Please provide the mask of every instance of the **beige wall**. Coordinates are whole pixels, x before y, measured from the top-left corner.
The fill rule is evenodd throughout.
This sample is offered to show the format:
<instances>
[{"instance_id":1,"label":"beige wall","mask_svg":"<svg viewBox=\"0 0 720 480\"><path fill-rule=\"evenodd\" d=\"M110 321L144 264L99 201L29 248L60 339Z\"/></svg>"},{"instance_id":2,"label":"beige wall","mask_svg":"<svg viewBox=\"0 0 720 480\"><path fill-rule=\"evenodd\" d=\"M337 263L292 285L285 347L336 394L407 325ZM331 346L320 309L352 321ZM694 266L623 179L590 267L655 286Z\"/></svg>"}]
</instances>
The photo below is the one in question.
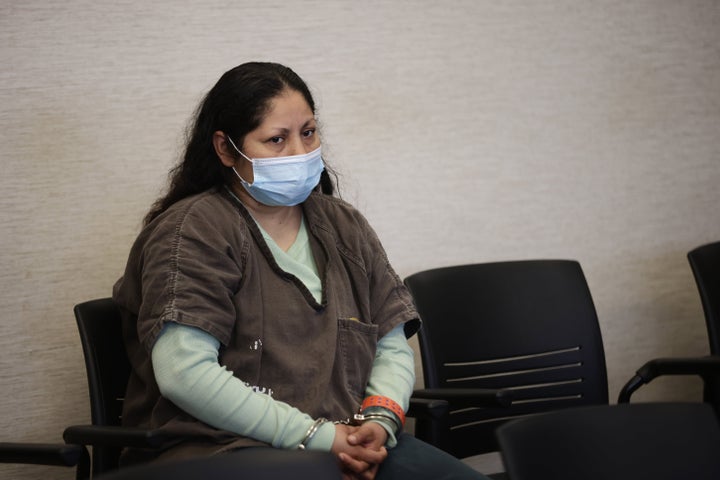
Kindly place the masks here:
<instances>
[{"instance_id":1,"label":"beige wall","mask_svg":"<svg viewBox=\"0 0 720 480\"><path fill-rule=\"evenodd\" d=\"M344 196L362 209L376 228L402 277L421 269L451 264L537 257L574 258L582 263L596 302L606 345L612 397L640 363L653 356L707 353L702 313L685 255L692 247L720 238L720 27L720 3L714 0L490 1L235 1L5 1L0 4L0 265L0 440L59 441L64 424L88 421L84 366L71 308L80 301L109 294L145 211L164 183L165 173L180 149L183 128L198 100L225 70L247 60L268 59L289 64L310 83L318 99L327 154L343 175ZM648 391L645 398L692 398L698 394L697 382L672 381ZM36 478L45 468L0 466L1 478Z\"/></svg>"}]
</instances>

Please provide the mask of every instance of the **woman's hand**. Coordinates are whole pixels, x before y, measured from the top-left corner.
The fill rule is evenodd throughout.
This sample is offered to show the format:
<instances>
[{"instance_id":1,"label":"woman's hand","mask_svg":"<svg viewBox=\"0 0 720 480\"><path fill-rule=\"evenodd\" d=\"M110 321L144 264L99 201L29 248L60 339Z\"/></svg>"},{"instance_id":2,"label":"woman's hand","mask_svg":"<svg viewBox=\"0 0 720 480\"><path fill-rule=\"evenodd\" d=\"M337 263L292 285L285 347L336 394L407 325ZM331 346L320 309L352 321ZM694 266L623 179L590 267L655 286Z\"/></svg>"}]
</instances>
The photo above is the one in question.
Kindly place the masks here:
<instances>
[{"instance_id":1,"label":"woman's hand","mask_svg":"<svg viewBox=\"0 0 720 480\"><path fill-rule=\"evenodd\" d=\"M388 437L387 431L378 422L365 422L352 433L348 437L348 444L355 446L363 446L374 450L378 450L384 447Z\"/></svg>"},{"instance_id":2,"label":"woman's hand","mask_svg":"<svg viewBox=\"0 0 720 480\"><path fill-rule=\"evenodd\" d=\"M373 480L380 464L387 456L387 451L384 446L388 434L383 427L373 422L368 422L359 427L340 424L336 424L336 434L331 451L339 458L344 479L361 480Z\"/></svg>"}]
</instances>

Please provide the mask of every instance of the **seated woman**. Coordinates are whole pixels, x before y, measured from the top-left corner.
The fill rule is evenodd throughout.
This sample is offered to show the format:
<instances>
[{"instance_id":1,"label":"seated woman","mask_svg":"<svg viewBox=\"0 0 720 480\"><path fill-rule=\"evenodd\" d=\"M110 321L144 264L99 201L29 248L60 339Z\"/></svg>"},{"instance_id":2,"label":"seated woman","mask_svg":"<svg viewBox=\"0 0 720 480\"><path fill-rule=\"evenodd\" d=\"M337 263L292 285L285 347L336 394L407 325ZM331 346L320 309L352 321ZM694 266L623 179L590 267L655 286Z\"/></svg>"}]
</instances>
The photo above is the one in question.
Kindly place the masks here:
<instances>
[{"instance_id":1,"label":"seated woman","mask_svg":"<svg viewBox=\"0 0 720 480\"><path fill-rule=\"evenodd\" d=\"M113 298L123 308L125 340L132 366L123 415L124 425L168 430L185 438L153 453L128 448L123 455L123 463L204 455L263 447L333 451L346 478L383 479L485 478L459 461L401 431L414 383L413 353L406 340L419 329L419 320L408 292L389 264L380 241L361 213L333 195L334 184L323 159L314 102L306 84L289 68L274 63L247 63L227 71L200 103L182 162L172 170L169 190L153 205L131 250L124 275L114 286Z\"/></svg>"}]
</instances>

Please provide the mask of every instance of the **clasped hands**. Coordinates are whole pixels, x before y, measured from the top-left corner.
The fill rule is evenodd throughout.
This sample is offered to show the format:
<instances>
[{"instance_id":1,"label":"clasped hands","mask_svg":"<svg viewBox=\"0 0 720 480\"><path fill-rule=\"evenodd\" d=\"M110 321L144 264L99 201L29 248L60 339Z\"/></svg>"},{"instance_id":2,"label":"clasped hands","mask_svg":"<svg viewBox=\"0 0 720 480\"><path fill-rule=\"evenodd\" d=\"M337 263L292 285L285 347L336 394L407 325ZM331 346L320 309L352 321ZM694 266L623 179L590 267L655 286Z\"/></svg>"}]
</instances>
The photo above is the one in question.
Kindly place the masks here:
<instances>
[{"instance_id":1,"label":"clasped hands","mask_svg":"<svg viewBox=\"0 0 720 480\"><path fill-rule=\"evenodd\" d=\"M337 456L343 476L343 480L373 480L381 463L386 459L387 453L385 446L388 434L382 426L375 422L366 422L358 426L339 424L335 425L336 431L331 451Z\"/></svg>"}]
</instances>

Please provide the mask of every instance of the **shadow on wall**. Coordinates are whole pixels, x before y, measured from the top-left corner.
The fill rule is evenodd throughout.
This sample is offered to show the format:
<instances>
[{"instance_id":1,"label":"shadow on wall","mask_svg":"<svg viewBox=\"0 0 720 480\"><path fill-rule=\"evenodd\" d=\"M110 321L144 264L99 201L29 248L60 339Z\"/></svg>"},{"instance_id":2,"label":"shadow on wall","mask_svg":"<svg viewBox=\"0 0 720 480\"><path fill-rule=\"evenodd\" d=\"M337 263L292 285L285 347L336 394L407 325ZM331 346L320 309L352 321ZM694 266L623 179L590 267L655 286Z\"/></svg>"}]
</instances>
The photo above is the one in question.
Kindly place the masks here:
<instances>
[{"instance_id":1,"label":"shadow on wall","mask_svg":"<svg viewBox=\"0 0 720 480\"><path fill-rule=\"evenodd\" d=\"M610 398L614 399L622 386L648 359L647 352L656 352L655 357L697 356L709 353L707 332L699 295L686 257L688 250L676 250L650 257L629 258L625 263L624 281L614 277L612 272L604 271L604 275L595 276L593 293L598 309L608 363L608 375L610 379ZM702 382L698 379L687 377L663 377L637 393L638 400L657 399L682 401L702 398ZM610 297L613 301L605 302Z\"/></svg>"}]
</instances>

